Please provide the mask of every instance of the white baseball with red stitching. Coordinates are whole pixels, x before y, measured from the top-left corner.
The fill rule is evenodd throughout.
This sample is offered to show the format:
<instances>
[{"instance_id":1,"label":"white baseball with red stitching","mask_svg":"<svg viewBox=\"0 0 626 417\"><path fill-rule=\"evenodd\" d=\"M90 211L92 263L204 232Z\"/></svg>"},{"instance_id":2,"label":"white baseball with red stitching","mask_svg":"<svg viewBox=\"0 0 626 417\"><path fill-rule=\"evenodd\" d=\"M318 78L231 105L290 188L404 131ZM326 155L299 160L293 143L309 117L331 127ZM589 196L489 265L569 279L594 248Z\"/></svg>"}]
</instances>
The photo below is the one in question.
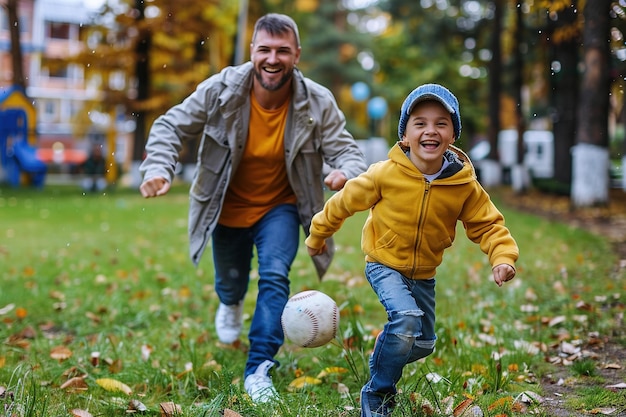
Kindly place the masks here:
<instances>
[{"instance_id":1,"label":"white baseball with red stitching","mask_svg":"<svg viewBox=\"0 0 626 417\"><path fill-rule=\"evenodd\" d=\"M308 347L310 348L322 346L331 341L337 334L339 323L339 310L337 305L333 299L322 292L315 290L307 290L296 294L289 299L285 307L281 317L281 322L285 336L290 342L301 347Z\"/></svg>"}]
</instances>

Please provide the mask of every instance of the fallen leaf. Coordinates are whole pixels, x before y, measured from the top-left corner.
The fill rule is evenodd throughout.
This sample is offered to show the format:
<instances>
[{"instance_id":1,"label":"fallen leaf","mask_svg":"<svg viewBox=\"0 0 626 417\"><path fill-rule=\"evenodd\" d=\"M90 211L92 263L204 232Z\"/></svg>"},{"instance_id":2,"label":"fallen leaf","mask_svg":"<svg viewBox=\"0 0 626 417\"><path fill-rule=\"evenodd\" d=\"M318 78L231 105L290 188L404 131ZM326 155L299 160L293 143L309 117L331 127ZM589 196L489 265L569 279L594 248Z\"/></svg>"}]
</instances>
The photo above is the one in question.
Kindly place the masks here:
<instances>
[{"instance_id":1,"label":"fallen leaf","mask_svg":"<svg viewBox=\"0 0 626 417\"><path fill-rule=\"evenodd\" d=\"M516 400L517 401L527 404L540 404L544 402L544 398L538 394L534 392L530 391L525 391L518 395L518 396Z\"/></svg>"},{"instance_id":2,"label":"fallen leaf","mask_svg":"<svg viewBox=\"0 0 626 417\"><path fill-rule=\"evenodd\" d=\"M151 352L152 354L153 349L150 345L145 344L141 346L141 356L142 360L146 361L150 358Z\"/></svg>"},{"instance_id":3,"label":"fallen leaf","mask_svg":"<svg viewBox=\"0 0 626 417\"><path fill-rule=\"evenodd\" d=\"M65 296L62 292L54 290L51 290L49 294L50 298L63 301L64 299L65 301Z\"/></svg>"},{"instance_id":4,"label":"fallen leaf","mask_svg":"<svg viewBox=\"0 0 626 417\"><path fill-rule=\"evenodd\" d=\"M549 327L553 327L557 325L566 321L566 317L564 316L559 316L549 319L548 324Z\"/></svg>"},{"instance_id":5,"label":"fallen leaf","mask_svg":"<svg viewBox=\"0 0 626 417\"><path fill-rule=\"evenodd\" d=\"M11 311L15 308L15 304L12 303L0 308L0 315L5 315Z\"/></svg>"},{"instance_id":6,"label":"fallen leaf","mask_svg":"<svg viewBox=\"0 0 626 417\"><path fill-rule=\"evenodd\" d=\"M72 416L77 417L93 417L93 415L87 411L86 410L78 409L72 409L71 412Z\"/></svg>"},{"instance_id":7,"label":"fallen leaf","mask_svg":"<svg viewBox=\"0 0 626 417\"><path fill-rule=\"evenodd\" d=\"M114 360L107 357L106 361L108 368L109 372L116 374L120 372L123 368L123 363L121 358L118 358Z\"/></svg>"},{"instance_id":8,"label":"fallen leaf","mask_svg":"<svg viewBox=\"0 0 626 417\"><path fill-rule=\"evenodd\" d=\"M349 371L345 368L341 367L325 367L317 376L317 378L323 378L329 375L334 374L341 374L346 373Z\"/></svg>"},{"instance_id":9,"label":"fallen leaf","mask_svg":"<svg viewBox=\"0 0 626 417\"><path fill-rule=\"evenodd\" d=\"M437 383L445 379L444 377L436 373L432 372L426 375L426 379L430 382L435 383Z\"/></svg>"},{"instance_id":10,"label":"fallen leaf","mask_svg":"<svg viewBox=\"0 0 626 417\"><path fill-rule=\"evenodd\" d=\"M469 398L467 398L460 403L454 408L453 412L453 416L456 417L462 416L469 407L472 404L473 400Z\"/></svg>"},{"instance_id":11,"label":"fallen leaf","mask_svg":"<svg viewBox=\"0 0 626 417\"><path fill-rule=\"evenodd\" d=\"M72 355L72 351L68 348L64 346L58 346L53 348L52 348L50 353L50 357L56 360L63 361L70 358Z\"/></svg>"},{"instance_id":12,"label":"fallen leaf","mask_svg":"<svg viewBox=\"0 0 626 417\"><path fill-rule=\"evenodd\" d=\"M101 318L97 314L88 311L88 312L85 313L85 316L89 319L94 323L96 323L96 324L101 322Z\"/></svg>"},{"instance_id":13,"label":"fallen leaf","mask_svg":"<svg viewBox=\"0 0 626 417\"><path fill-rule=\"evenodd\" d=\"M482 409L478 406L473 406L463 414L462 413L462 417L483 417L484 415Z\"/></svg>"},{"instance_id":14,"label":"fallen leaf","mask_svg":"<svg viewBox=\"0 0 626 417\"><path fill-rule=\"evenodd\" d=\"M164 402L166 403L161 403L159 404L161 409L161 417L169 417L178 416L182 415L182 410L180 406L179 405L172 402Z\"/></svg>"},{"instance_id":15,"label":"fallen leaf","mask_svg":"<svg viewBox=\"0 0 626 417\"><path fill-rule=\"evenodd\" d=\"M509 396L507 396L498 399L488 406L488 410L491 411L498 408L509 405L513 402L513 398Z\"/></svg>"},{"instance_id":16,"label":"fallen leaf","mask_svg":"<svg viewBox=\"0 0 626 417\"><path fill-rule=\"evenodd\" d=\"M128 395L132 395L132 389L127 385L117 380L110 378L98 378L95 382L104 389L108 391L115 392L122 392Z\"/></svg>"},{"instance_id":17,"label":"fallen leaf","mask_svg":"<svg viewBox=\"0 0 626 417\"><path fill-rule=\"evenodd\" d=\"M223 413L223 417L243 417L238 413L230 409L224 409Z\"/></svg>"},{"instance_id":18,"label":"fallen leaf","mask_svg":"<svg viewBox=\"0 0 626 417\"><path fill-rule=\"evenodd\" d=\"M143 412L147 411L147 407L140 401L135 399L131 399L129 402L129 408L128 406L129 411L136 411Z\"/></svg>"},{"instance_id":19,"label":"fallen leaf","mask_svg":"<svg viewBox=\"0 0 626 417\"><path fill-rule=\"evenodd\" d=\"M60 389L71 391L84 391L88 390L88 386L84 379L87 375L82 375L84 376L70 378L61 385Z\"/></svg>"},{"instance_id":20,"label":"fallen leaf","mask_svg":"<svg viewBox=\"0 0 626 417\"><path fill-rule=\"evenodd\" d=\"M411 392L409 396L410 401L420 407L422 413L428 416L433 416L435 413L435 409L429 400L421 394L417 392Z\"/></svg>"},{"instance_id":21,"label":"fallen leaf","mask_svg":"<svg viewBox=\"0 0 626 417\"><path fill-rule=\"evenodd\" d=\"M15 311L16 317L21 320L22 319L24 319L27 315L28 314L26 309L22 307L18 307Z\"/></svg>"},{"instance_id":22,"label":"fallen leaf","mask_svg":"<svg viewBox=\"0 0 626 417\"><path fill-rule=\"evenodd\" d=\"M307 376L303 376L295 379L289 384L288 389L293 390L301 389L307 386L312 385L318 385L322 383L322 380L313 377Z\"/></svg>"},{"instance_id":23,"label":"fallen leaf","mask_svg":"<svg viewBox=\"0 0 626 417\"><path fill-rule=\"evenodd\" d=\"M560 350L564 353L569 355L576 354L580 353L580 348L573 345L573 344L563 341L560 346Z\"/></svg>"},{"instance_id":24,"label":"fallen leaf","mask_svg":"<svg viewBox=\"0 0 626 417\"><path fill-rule=\"evenodd\" d=\"M347 385L346 385L342 383L337 383L336 385L336 389L338 393L343 397L341 398L348 398L350 391Z\"/></svg>"}]
</instances>

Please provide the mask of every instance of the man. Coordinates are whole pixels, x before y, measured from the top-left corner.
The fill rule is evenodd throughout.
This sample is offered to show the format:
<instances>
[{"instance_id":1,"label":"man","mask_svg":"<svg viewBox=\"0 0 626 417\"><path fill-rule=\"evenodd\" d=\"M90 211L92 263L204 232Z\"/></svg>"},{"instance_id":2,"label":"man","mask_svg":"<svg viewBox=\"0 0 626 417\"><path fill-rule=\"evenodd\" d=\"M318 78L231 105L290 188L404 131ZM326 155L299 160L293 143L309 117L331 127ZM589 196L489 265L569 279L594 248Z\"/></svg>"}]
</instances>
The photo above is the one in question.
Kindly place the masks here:
<instances>
[{"instance_id":1,"label":"man","mask_svg":"<svg viewBox=\"0 0 626 417\"><path fill-rule=\"evenodd\" d=\"M143 197L161 196L168 193L178 155L184 141L200 138L197 169L190 191L189 230L191 259L197 265L211 237L215 270L215 288L220 301L214 322L219 341L229 344L237 341L242 328L243 303L248 287L254 246L258 255L258 296L248 336L250 344L244 375L244 386L254 402L266 402L278 397L267 371L276 364L274 357L285 340L279 319L289 296L289 271L298 249L300 226L308 233L312 215L323 207L324 197L322 178L325 165L331 169L323 181L330 190L340 190L348 179L356 176L367 168L363 156L353 138L345 129L345 118L329 90L307 78L296 68L301 52L297 25L289 16L269 14L257 20L250 47L251 62L225 69L201 83L193 94L156 120L150 132L146 148L147 156L141 167L145 179L140 188ZM326 271L332 258L331 249L327 254L313 258L320 279Z\"/></svg>"}]
</instances>

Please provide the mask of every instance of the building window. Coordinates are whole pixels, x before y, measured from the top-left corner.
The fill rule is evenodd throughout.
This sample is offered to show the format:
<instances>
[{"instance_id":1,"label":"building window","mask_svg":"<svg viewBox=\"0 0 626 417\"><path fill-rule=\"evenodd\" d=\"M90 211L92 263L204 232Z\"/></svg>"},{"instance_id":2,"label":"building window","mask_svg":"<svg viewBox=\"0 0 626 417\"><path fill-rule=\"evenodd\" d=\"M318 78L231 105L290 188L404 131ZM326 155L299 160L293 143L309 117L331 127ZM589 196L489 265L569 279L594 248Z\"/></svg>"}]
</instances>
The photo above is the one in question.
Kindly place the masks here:
<instances>
[{"instance_id":1,"label":"building window","mask_svg":"<svg viewBox=\"0 0 626 417\"><path fill-rule=\"evenodd\" d=\"M64 39L69 40L71 31L70 30L70 23L49 22L48 27L49 34L49 38L56 39Z\"/></svg>"},{"instance_id":2,"label":"building window","mask_svg":"<svg viewBox=\"0 0 626 417\"><path fill-rule=\"evenodd\" d=\"M68 78L68 69L67 65L62 65L56 64L58 65L54 65L49 68L49 77L54 78Z\"/></svg>"}]
</instances>

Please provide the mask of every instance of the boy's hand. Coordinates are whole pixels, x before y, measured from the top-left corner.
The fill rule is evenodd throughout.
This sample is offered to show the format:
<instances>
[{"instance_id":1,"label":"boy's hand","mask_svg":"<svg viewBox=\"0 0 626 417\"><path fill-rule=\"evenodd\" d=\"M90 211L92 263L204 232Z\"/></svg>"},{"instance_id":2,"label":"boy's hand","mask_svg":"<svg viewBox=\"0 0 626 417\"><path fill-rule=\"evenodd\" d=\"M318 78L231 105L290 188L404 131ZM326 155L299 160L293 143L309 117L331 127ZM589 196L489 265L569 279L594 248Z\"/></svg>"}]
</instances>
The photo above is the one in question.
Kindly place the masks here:
<instances>
[{"instance_id":1,"label":"boy's hand","mask_svg":"<svg viewBox=\"0 0 626 417\"><path fill-rule=\"evenodd\" d=\"M321 248L317 249L312 248L307 246L307 251L310 256L315 256L320 255L326 252L327 250L327 246L325 242L324 244Z\"/></svg>"},{"instance_id":2,"label":"boy's hand","mask_svg":"<svg viewBox=\"0 0 626 417\"><path fill-rule=\"evenodd\" d=\"M510 265L506 264L501 264L494 267L492 271L494 280L496 284L500 287L504 284L502 283L512 280L515 276L516 272L514 268Z\"/></svg>"}]
</instances>

